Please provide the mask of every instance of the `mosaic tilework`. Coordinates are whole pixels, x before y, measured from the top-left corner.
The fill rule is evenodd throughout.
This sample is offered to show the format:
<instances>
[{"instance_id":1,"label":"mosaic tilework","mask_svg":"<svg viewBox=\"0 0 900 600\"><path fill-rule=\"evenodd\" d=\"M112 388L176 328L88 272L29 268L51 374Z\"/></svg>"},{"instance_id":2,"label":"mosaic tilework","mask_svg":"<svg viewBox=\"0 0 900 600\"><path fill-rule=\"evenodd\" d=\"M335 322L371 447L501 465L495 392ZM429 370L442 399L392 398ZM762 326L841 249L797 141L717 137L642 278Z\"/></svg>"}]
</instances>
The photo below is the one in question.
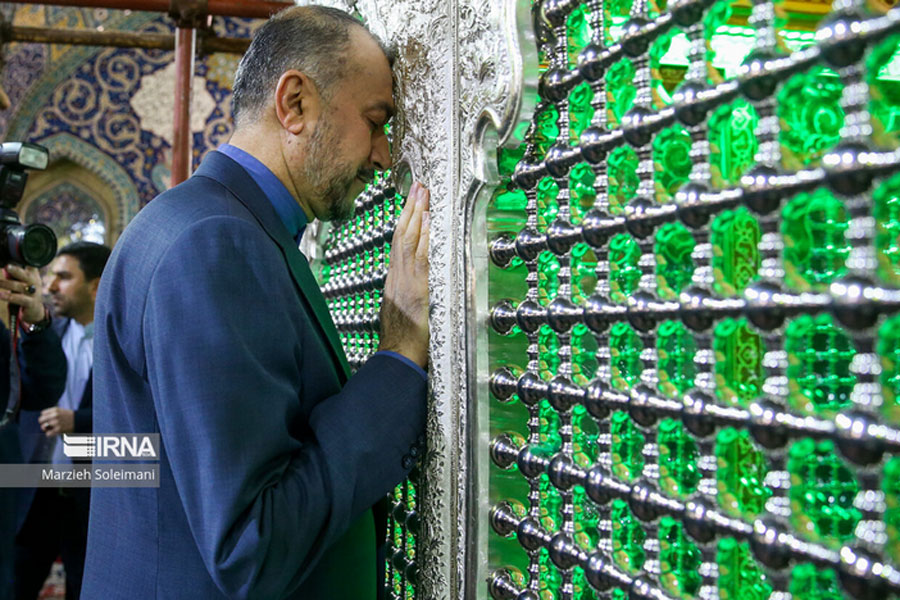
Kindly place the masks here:
<instances>
[{"instance_id":1,"label":"mosaic tilework","mask_svg":"<svg viewBox=\"0 0 900 600\"><path fill-rule=\"evenodd\" d=\"M128 174L130 182L113 186L124 222L114 225L119 231L139 208L169 186L170 142L143 125L131 102L140 89L142 79L167 67L173 60L172 52L33 44L13 44L7 50L3 81L14 107L0 116L0 131L7 140L24 140L42 143L71 136L104 156L97 160L81 160L80 164L108 182L120 179L123 171ZM170 33L174 29L168 17L149 13L63 8L0 5L6 17L21 25L93 28L99 25L112 29ZM208 116L193 136L193 161L195 169L205 153L223 143L231 133L230 88L238 57L216 54L197 60L196 75L204 83L200 93L209 99ZM256 24L248 20L216 18L213 27L218 34L234 37L249 37ZM172 115L161 114L153 120L171 123Z\"/></svg>"}]
</instances>

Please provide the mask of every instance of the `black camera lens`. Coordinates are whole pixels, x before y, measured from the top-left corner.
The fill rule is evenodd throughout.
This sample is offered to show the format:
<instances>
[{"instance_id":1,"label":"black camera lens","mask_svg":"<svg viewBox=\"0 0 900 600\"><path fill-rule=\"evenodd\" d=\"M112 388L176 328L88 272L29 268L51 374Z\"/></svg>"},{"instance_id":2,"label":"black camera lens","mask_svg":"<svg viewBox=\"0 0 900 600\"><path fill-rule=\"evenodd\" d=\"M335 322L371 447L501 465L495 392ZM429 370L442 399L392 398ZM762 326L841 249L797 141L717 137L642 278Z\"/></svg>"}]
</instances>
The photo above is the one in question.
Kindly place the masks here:
<instances>
[{"instance_id":1,"label":"black camera lens","mask_svg":"<svg viewBox=\"0 0 900 600\"><path fill-rule=\"evenodd\" d=\"M20 239L20 260L27 265L40 268L50 263L55 256L57 248L57 239L53 231L44 224L35 223L25 226Z\"/></svg>"}]
</instances>

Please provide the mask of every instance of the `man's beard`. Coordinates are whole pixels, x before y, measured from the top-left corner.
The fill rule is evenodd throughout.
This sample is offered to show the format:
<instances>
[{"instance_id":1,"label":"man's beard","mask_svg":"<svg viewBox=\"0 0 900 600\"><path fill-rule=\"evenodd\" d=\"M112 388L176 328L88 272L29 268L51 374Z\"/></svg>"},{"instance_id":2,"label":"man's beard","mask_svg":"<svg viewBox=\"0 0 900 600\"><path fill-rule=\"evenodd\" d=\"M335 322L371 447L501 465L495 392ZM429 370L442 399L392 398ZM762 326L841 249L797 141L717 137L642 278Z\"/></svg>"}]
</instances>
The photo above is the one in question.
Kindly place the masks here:
<instances>
[{"instance_id":1,"label":"man's beard","mask_svg":"<svg viewBox=\"0 0 900 600\"><path fill-rule=\"evenodd\" d=\"M309 142L307 158L303 168L305 177L312 187L315 195L323 201L326 207L325 221L343 220L352 216L354 211L354 203L348 200L349 191L360 172L347 163L342 164L338 163L336 154L340 144L340 140L333 128L330 120L322 118L317 125Z\"/></svg>"}]
</instances>

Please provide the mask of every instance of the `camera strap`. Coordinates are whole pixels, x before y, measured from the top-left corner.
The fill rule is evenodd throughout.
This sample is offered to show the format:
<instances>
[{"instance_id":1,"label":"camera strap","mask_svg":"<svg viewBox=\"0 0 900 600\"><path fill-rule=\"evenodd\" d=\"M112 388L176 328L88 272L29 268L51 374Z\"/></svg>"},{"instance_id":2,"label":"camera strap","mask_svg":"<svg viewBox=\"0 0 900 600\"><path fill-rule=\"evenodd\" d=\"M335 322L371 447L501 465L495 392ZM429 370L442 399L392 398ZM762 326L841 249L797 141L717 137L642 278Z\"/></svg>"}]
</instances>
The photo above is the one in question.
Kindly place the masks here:
<instances>
[{"instance_id":1,"label":"camera strap","mask_svg":"<svg viewBox=\"0 0 900 600\"><path fill-rule=\"evenodd\" d=\"M9 423L16 419L21 406L21 375L17 358L18 337L19 327L19 311L17 306L9 305L10 340L9 361L8 369L9 377L9 393L6 408L0 420L0 428L5 427Z\"/></svg>"}]
</instances>

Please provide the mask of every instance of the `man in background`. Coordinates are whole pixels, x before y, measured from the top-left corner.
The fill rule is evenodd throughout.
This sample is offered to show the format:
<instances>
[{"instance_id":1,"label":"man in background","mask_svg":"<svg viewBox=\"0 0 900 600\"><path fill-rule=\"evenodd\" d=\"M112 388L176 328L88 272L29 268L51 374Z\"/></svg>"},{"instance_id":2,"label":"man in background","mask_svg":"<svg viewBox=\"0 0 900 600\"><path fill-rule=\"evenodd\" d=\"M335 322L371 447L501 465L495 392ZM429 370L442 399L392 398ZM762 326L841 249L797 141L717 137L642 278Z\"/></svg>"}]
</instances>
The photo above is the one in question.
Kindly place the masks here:
<instances>
[{"instance_id":1,"label":"man in background","mask_svg":"<svg viewBox=\"0 0 900 600\"><path fill-rule=\"evenodd\" d=\"M55 318L52 327L61 340L67 363L66 387L56 406L39 411L22 411L20 432L23 454L26 461L33 463L71 464L72 460L64 454L60 435L66 433L90 433L92 429L92 384L94 306L100 279L111 250L104 245L88 242L76 242L62 248L49 268L49 293ZM27 491L23 522L16 538L16 595L18 600L36 600L55 559L61 554L66 574L66 600L79 598L86 548L89 510L90 488L42 488Z\"/></svg>"}]
</instances>

